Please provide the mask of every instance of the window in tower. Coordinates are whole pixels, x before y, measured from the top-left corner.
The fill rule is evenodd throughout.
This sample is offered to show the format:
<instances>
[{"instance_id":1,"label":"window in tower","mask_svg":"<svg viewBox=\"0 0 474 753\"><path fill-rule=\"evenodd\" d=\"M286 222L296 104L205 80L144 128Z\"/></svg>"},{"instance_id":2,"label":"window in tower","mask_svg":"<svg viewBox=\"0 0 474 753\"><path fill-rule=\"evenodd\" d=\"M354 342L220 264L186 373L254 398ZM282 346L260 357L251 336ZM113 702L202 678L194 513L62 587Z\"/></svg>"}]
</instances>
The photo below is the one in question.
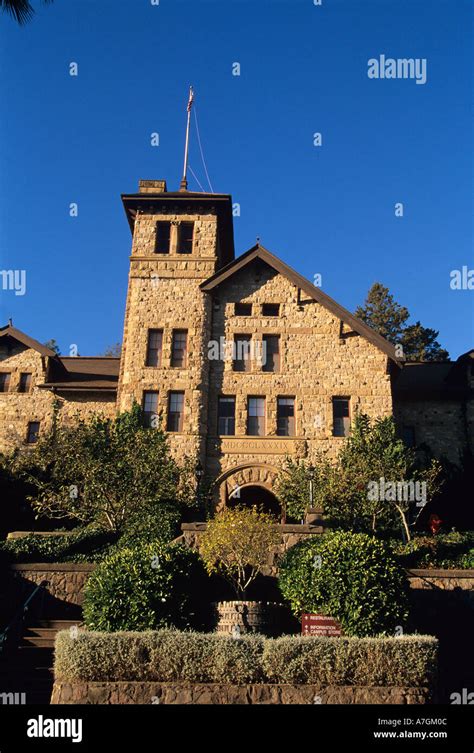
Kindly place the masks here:
<instances>
[{"instance_id":1,"label":"window in tower","mask_svg":"<svg viewBox=\"0 0 474 753\"><path fill-rule=\"evenodd\" d=\"M167 221L158 221L156 224L155 247L155 253L164 254L169 253L170 249L171 222Z\"/></svg>"},{"instance_id":2,"label":"window in tower","mask_svg":"<svg viewBox=\"0 0 474 753\"><path fill-rule=\"evenodd\" d=\"M178 227L178 233L177 254L191 254L193 250L194 222L181 222Z\"/></svg>"}]
</instances>

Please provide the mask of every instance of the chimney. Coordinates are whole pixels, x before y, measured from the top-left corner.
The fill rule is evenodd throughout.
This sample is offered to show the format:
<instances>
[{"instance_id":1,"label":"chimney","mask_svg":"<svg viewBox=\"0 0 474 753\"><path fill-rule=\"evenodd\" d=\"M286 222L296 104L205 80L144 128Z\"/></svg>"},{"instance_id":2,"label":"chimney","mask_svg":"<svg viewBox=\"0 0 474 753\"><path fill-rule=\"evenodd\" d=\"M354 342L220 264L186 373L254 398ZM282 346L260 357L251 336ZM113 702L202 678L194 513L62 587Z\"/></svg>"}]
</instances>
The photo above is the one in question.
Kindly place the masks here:
<instances>
[{"instance_id":1,"label":"chimney","mask_svg":"<svg viewBox=\"0 0 474 753\"><path fill-rule=\"evenodd\" d=\"M139 180L139 193L149 193L153 194L162 193L166 193L167 191L166 180Z\"/></svg>"}]
</instances>

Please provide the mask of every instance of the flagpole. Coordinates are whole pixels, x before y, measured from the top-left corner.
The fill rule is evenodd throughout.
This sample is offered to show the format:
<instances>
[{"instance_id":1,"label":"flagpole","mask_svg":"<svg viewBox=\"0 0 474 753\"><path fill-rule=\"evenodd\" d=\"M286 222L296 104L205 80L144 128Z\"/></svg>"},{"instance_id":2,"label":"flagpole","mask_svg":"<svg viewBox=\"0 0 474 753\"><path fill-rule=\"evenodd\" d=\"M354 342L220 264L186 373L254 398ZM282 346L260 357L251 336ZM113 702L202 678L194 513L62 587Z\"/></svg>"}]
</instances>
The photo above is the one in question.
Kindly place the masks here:
<instances>
[{"instance_id":1,"label":"flagpole","mask_svg":"<svg viewBox=\"0 0 474 753\"><path fill-rule=\"evenodd\" d=\"M185 143L184 161L183 170L183 176L180 185L180 191L186 191L188 186L187 179L188 151L189 143L190 119L191 113L191 109L194 97L193 87L190 85L189 92L189 96L187 108L187 121Z\"/></svg>"}]
</instances>

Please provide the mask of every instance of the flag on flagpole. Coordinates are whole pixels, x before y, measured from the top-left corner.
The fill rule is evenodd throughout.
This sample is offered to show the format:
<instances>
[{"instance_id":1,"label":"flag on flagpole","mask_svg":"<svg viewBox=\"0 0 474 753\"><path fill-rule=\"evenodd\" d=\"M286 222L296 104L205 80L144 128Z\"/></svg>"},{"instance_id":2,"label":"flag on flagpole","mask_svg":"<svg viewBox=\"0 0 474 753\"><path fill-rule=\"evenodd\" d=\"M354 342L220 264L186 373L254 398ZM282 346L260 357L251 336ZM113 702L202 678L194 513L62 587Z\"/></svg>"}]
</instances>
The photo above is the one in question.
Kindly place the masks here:
<instances>
[{"instance_id":1,"label":"flag on flagpole","mask_svg":"<svg viewBox=\"0 0 474 753\"><path fill-rule=\"evenodd\" d=\"M190 86L189 94L189 98L187 107L187 111L190 112L194 99L194 94L192 86Z\"/></svg>"}]
</instances>

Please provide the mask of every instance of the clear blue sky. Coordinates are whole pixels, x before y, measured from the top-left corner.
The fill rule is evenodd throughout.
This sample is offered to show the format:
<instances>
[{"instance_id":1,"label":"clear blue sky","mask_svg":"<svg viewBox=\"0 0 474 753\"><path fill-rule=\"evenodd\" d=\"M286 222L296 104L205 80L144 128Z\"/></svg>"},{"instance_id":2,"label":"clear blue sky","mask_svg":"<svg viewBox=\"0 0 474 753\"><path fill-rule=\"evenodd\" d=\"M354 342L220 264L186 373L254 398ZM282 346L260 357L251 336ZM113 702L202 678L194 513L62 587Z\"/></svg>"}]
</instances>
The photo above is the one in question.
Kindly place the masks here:
<instances>
[{"instance_id":1,"label":"clear blue sky","mask_svg":"<svg viewBox=\"0 0 474 753\"><path fill-rule=\"evenodd\" d=\"M12 315L15 325L37 339L57 338L64 355L75 342L82 356L102 353L106 346L121 339L131 238L120 200L121 192L135 192L140 178L166 178L170 191L178 188L182 163L187 86L193 83L202 142L214 191L230 193L241 206L241 218L235 218L236 254L252 246L256 239L310 279L321 272L325 291L351 311L363 301L371 283L381 280L421 323L440 330L439 338L453 359L473 346L473 290L450 290L450 270L473 266L472 181L472 1L464 0L324 0L320 8L310 0L197 1L161 0L157 7L148 0L58 0L45 7L37 0L35 20L20 29L8 16L0 13L0 269L26 269L28 291L23 297L1 290L0 323ZM413 80L370 80L367 75L367 60L382 54L396 58L427 58L427 84L419 85ZM207 188L194 132L189 163ZM404 218L395 218L394 203L404 202ZM322 132L323 147L313 147L313 132ZM79 217L69 217L69 203L78 202ZM69 63L78 62L79 76L69 76ZM160 133L160 147L151 147L150 134ZM234 62L241 64L241 76L231 75Z\"/></svg>"}]
</instances>

